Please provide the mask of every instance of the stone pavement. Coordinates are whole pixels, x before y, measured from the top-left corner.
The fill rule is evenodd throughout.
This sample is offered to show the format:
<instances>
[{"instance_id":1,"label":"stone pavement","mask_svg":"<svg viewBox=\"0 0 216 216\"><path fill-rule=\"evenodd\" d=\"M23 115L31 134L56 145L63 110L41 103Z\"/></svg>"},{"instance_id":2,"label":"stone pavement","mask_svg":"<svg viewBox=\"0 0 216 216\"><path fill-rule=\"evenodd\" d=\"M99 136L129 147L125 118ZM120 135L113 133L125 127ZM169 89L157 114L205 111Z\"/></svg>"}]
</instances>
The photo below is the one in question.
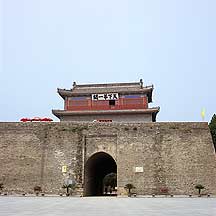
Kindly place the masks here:
<instances>
[{"instance_id":1,"label":"stone pavement","mask_svg":"<svg viewBox=\"0 0 216 216\"><path fill-rule=\"evenodd\" d=\"M145 216L143 215L150 216L212 216L216 215L216 198L127 198L105 197L90 197L86 198L68 197L6 197L0 196L0 216L39 216L56 216L62 215L67 216L71 215L76 216L98 216L96 215L105 216Z\"/></svg>"}]
</instances>

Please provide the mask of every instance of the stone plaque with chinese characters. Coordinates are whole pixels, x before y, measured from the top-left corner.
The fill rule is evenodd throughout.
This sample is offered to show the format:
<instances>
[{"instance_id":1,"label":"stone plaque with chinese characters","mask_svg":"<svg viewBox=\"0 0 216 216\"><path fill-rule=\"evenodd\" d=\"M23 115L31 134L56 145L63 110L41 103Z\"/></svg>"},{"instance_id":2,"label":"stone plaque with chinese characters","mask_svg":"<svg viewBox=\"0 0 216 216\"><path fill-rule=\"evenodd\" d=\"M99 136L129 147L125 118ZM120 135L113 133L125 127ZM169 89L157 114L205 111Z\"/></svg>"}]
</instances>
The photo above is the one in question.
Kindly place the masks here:
<instances>
[{"instance_id":1,"label":"stone plaque with chinese characters","mask_svg":"<svg viewBox=\"0 0 216 216\"><path fill-rule=\"evenodd\" d=\"M63 166L62 167L62 173L66 173L67 171L67 166L65 165Z\"/></svg>"},{"instance_id":2,"label":"stone plaque with chinese characters","mask_svg":"<svg viewBox=\"0 0 216 216\"><path fill-rule=\"evenodd\" d=\"M135 167L134 171L137 173L142 173L143 171L143 167Z\"/></svg>"}]
</instances>

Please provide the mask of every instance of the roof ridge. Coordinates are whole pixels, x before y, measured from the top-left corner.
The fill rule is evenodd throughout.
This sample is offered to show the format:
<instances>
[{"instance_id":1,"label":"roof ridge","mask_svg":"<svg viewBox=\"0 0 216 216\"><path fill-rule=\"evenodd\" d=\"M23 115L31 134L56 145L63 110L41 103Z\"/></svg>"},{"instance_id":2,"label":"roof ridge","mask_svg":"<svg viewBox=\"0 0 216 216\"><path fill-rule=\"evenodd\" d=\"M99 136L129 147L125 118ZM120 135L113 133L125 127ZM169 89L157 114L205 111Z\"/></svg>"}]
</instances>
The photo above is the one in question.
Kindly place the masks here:
<instances>
[{"instance_id":1,"label":"roof ridge","mask_svg":"<svg viewBox=\"0 0 216 216\"><path fill-rule=\"evenodd\" d=\"M77 84L73 87L75 88L84 87L103 87L118 86L132 86L136 85L136 86L140 85L140 82L132 82L128 83L109 83L95 84L96 83L92 84Z\"/></svg>"}]
</instances>

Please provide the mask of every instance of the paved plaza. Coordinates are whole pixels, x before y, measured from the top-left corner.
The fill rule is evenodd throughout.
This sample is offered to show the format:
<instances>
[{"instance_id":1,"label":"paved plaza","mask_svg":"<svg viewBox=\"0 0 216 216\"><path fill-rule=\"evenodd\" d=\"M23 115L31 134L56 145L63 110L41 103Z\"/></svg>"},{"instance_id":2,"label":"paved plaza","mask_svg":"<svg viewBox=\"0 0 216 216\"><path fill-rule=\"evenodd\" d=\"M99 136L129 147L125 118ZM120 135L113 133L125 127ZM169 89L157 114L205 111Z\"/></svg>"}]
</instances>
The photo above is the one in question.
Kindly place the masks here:
<instances>
[{"instance_id":1,"label":"paved plaza","mask_svg":"<svg viewBox=\"0 0 216 216\"><path fill-rule=\"evenodd\" d=\"M62 215L67 216L71 215L76 216L86 216L84 215L95 216L99 215L108 216L133 216L145 215L148 216L212 216L216 215L216 198L127 198L105 197L90 197L86 198L64 197L6 197L0 196L0 216L30 216L53 216Z\"/></svg>"}]
</instances>

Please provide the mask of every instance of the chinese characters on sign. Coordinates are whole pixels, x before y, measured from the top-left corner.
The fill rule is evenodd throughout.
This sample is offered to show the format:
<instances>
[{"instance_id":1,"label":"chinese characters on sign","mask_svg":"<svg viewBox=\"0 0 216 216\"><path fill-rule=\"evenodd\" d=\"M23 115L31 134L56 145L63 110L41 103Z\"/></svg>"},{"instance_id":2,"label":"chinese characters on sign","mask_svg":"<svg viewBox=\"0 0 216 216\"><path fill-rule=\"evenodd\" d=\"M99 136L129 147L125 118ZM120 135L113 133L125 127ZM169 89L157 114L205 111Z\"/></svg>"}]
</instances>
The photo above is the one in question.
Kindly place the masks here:
<instances>
[{"instance_id":1,"label":"chinese characters on sign","mask_svg":"<svg viewBox=\"0 0 216 216\"><path fill-rule=\"evenodd\" d=\"M120 97L118 97L118 93L107 93L105 94L92 94L92 100L116 100Z\"/></svg>"}]
</instances>

